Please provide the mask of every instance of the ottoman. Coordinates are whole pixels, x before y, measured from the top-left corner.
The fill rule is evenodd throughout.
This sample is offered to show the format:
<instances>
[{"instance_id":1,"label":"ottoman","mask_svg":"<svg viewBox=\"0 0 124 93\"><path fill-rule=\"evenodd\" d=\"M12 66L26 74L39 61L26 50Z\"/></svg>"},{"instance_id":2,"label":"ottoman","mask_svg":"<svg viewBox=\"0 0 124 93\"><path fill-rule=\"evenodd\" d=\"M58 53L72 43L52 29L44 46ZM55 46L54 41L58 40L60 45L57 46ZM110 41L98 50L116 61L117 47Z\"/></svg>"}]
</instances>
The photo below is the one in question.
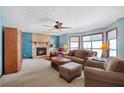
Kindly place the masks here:
<instances>
[{"instance_id":1,"label":"ottoman","mask_svg":"<svg viewBox=\"0 0 124 93\"><path fill-rule=\"evenodd\" d=\"M64 79L69 83L74 79L74 78L79 77L82 75L82 65L74 62L69 62L71 63L67 63L63 65L60 65L59 68L59 76Z\"/></svg>"}]
</instances>

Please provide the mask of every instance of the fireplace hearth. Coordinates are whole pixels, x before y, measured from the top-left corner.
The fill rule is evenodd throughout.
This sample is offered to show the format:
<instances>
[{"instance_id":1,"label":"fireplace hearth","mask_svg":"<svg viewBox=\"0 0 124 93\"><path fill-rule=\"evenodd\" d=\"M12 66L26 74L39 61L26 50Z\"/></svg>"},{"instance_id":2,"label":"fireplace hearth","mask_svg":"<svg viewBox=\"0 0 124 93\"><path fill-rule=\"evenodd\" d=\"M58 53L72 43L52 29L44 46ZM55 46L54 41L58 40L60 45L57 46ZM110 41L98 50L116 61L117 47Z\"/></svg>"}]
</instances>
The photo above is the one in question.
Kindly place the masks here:
<instances>
[{"instance_id":1,"label":"fireplace hearth","mask_svg":"<svg viewBox=\"0 0 124 93\"><path fill-rule=\"evenodd\" d=\"M45 47L37 47L36 50L36 56L46 55L47 53L47 48Z\"/></svg>"}]
</instances>

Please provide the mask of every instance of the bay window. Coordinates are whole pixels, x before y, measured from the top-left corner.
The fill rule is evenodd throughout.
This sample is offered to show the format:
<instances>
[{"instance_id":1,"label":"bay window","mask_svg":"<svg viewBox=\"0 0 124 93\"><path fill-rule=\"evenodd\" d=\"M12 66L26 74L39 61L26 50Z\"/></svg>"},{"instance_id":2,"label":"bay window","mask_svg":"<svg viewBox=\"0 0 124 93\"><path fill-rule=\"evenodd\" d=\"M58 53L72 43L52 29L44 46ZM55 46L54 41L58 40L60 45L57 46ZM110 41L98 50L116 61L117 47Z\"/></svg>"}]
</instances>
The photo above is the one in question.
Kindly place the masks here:
<instances>
[{"instance_id":1,"label":"bay window","mask_svg":"<svg viewBox=\"0 0 124 93\"><path fill-rule=\"evenodd\" d=\"M80 37L78 36L70 36L69 39L69 49L71 50L75 50L79 49L80 43L79 45L80 41Z\"/></svg>"},{"instance_id":2,"label":"bay window","mask_svg":"<svg viewBox=\"0 0 124 93\"><path fill-rule=\"evenodd\" d=\"M106 31L107 40L109 44L109 56L115 56L113 57L117 56L117 46L116 48L117 44L117 34L116 36L117 32L117 29L113 29L111 30L107 32Z\"/></svg>"},{"instance_id":3,"label":"bay window","mask_svg":"<svg viewBox=\"0 0 124 93\"><path fill-rule=\"evenodd\" d=\"M94 34L82 36L82 47L84 50L88 50L95 51L97 52L97 56L101 56L102 54L102 49L101 48L103 40L103 33L96 33L98 34Z\"/></svg>"}]
</instances>

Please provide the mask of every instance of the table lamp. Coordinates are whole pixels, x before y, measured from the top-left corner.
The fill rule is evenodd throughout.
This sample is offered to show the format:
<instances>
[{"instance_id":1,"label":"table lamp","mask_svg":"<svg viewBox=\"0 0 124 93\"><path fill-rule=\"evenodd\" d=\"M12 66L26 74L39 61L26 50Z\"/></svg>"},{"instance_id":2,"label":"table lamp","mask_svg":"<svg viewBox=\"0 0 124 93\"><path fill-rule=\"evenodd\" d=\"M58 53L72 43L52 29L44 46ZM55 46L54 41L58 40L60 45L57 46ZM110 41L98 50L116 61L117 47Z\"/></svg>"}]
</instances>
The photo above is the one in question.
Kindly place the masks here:
<instances>
[{"instance_id":1,"label":"table lamp","mask_svg":"<svg viewBox=\"0 0 124 93\"><path fill-rule=\"evenodd\" d=\"M68 45L66 44L65 43L63 49L64 47L65 51L66 53L68 49Z\"/></svg>"},{"instance_id":2,"label":"table lamp","mask_svg":"<svg viewBox=\"0 0 124 93\"><path fill-rule=\"evenodd\" d=\"M102 51L102 57L104 58L108 58L108 54L109 46L108 42L104 43L103 43L101 47Z\"/></svg>"}]
</instances>

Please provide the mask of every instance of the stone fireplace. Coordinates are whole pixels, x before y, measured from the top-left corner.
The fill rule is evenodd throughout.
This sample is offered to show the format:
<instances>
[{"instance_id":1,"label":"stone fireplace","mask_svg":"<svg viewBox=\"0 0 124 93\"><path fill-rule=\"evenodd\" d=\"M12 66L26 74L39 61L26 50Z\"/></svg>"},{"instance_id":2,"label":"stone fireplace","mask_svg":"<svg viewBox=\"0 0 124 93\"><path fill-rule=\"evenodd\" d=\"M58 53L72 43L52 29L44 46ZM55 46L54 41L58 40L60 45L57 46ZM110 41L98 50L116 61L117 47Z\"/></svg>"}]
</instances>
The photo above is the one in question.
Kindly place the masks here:
<instances>
[{"instance_id":1,"label":"stone fireplace","mask_svg":"<svg viewBox=\"0 0 124 93\"><path fill-rule=\"evenodd\" d=\"M49 50L48 52L49 45L48 47L50 39L50 35L42 34L33 34L32 41L32 57L35 58L40 58L46 56L50 55L49 54Z\"/></svg>"}]
</instances>

